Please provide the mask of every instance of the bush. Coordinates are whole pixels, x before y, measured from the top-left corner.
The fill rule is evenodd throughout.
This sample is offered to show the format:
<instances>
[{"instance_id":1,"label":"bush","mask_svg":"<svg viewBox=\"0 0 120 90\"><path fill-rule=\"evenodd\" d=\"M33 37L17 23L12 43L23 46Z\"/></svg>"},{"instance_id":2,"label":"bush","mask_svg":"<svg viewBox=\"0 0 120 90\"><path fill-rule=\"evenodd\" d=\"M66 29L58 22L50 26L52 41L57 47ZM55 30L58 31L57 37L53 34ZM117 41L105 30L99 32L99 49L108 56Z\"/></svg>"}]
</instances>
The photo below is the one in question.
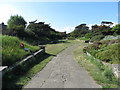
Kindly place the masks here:
<instances>
[{"instance_id":1,"label":"bush","mask_svg":"<svg viewBox=\"0 0 120 90\"><path fill-rule=\"evenodd\" d=\"M85 33L85 38L92 38L93 34L92 36L92 33L87 33L86 35Z\"/></svg>"},{"instance_id":2,"label":"bush","mask_svg":"<svg viewBox=\"0 0 120 90\"><path fill-rule=\"evenodd\" d=\"M120 24L118 24L112 28L112 30L114 33L114 35L120 35Z\"/></svg>"},{"instance_id":3,"label":"bush","mask_svg":"<svg viewBox=\"0 0 120 90\"><path fill-rule=\"evenodd\" d=\"M98 35L93 37L92 36L91 41L99 41L104 38L104 35Z\"/></svg>"},{"instance_id":4,"label":"bush","mask_svg":"<svg viewBox=\"0 0 120 90\"><path fill-rule=\"evenodd\" d=\"M69 40L75 40L75 37L68 37Z\"/></svg>"}]
</instances>

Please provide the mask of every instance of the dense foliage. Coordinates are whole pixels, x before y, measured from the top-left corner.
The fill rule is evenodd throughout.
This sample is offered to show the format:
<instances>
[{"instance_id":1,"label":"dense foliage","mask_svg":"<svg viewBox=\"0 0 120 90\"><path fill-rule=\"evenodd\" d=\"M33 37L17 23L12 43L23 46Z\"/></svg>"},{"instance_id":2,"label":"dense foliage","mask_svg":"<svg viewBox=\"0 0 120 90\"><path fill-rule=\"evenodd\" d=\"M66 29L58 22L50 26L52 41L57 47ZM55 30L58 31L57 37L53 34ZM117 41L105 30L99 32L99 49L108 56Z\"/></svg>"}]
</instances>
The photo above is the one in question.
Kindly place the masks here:
<instances>
[{"instance_id":1,"label":"dense foliage","mask_svg":"<svg viewBox=\"0 0 120 90\"><path fill-rule=\"evenodd\" d=\"M82 37L87 33L88 33L88 26L87 28L86 24L82 24L77 26L76 26L74 31L70 33L69 34L70 37L75 37L73 38Z\"/></svg>"},{"instance_id":2,"label":"dense foliage","mask_svg":"<svg viewBox=\"0 0 120 90\"><path fill-rule=\"evenodd\" d=\"M52 27L48 24L44 24L44 22L40 22L36 23L37 20L31 22L30 21L28 26L26 26L27 23L22 16L16 15L13 16L12 15L8 21L7 29L4 33L5 35L16 36L23 40L24 40L32 44L40 44L47 41L56 40L66 38L67 35L66 32L60 32L54 30L56 29L50 28Z\"/></svg>"},{"instance_id":3,"label":"dense foliage","mask_svg":"<svg viewBox=\"0 0 120 90\"><path fill-rule=\"evenodd\" d=\"M111 63L120 63L119 53L120 39L116 39L118 40L106 40L98 42L99 41L92 43L94 44L92 44L85 48L85 50L95 57L103 61Z\"/></svg>"},{"instance_id":4,"label":"dense foliage","mask_svg":"<svg viewBox=\"0 0 120 90\"><path fill-rule=\"evenodd\" d=\"M91 30L87 28L89 27L86 26L86 24L80 24L82 25L77 25L79 26L75 27L75 30L73 32L69 33L69 37L71 38L75 38L84 37L90 39L92 40L90 41L98 41L104 38L105 36L110 35L115 35L113 36L118 35L120 35L120 24L118 24L113 27L108 26L104 25L93 25Z\"/></svg>"},{"instance_id":5,"label":"dense foliage","mask_svg":"<svg viewBox=\"0 0 120 90\"><path fill-rule=\"evenodd\" d=\"M9 35L22 37L24 35L24 31L27 23L22 16L14 15L13 17L12 15L8 21L8 29L10 30Z\"/></svg>"},{"instance_id":6,"label":"dense foliage","mask_svg":"<svg viewBox=\"0 0 120 90\"><path fill-rule=\"evenodd\" d=\"M60 38L65 37L63 36L67 34L66 33L62 33L61 31L61 33L56 31L49 26L48 24L44 24L43 22L38 22L40 23L31 23L28 25L26 30L25 30L29 37L36 38L34 39L39 39L40 37L44 38L43 37L45 38L46 37L53 40L54 38L54 40L57 39L62 39Z\"/></svg>"}]
</instances>

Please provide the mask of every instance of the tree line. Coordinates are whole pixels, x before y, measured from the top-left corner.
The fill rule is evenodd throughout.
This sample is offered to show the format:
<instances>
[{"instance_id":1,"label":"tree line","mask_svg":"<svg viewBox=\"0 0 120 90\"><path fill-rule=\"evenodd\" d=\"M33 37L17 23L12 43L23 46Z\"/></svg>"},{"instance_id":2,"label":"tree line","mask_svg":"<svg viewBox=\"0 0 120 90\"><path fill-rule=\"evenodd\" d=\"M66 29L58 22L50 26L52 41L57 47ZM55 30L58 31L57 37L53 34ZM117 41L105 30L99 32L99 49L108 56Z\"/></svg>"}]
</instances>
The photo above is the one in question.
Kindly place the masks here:
<instances>
[{"instance_id":1,"label":"tree line","mask_svg":"<svg viewBox=\"0 0 120 90\"><path fill-rule=\"evenodd\" d=\"M112 36L120 35L120 24L116 24L115 26L111 27L109 26L111 25L103 25L105 24L101 25L97 25L97 24L92 26L92 29L88 29L90 28L85 24L81 24L77 26L76 26L74 30L73 32L72 30L72 32L68 34L70 38L77 38L84 37L92 40L93 41L100 40L106 36L107 35L114 35Z\"/></svg>"},{"instance_id":2,"label":"tree line","mask_svg":"<svg viewBox=\"0 0 120 90\"><path fill-rule=\"evenodd\" d=\"M11 16L7 23L7 30L5 30L3 34L6 35L12 36L16 36L19 37L19 38L24 40L34 42L32 41L41 42L47 41L54 40L62 39L66 37L66 32L59 32L52 28L51 27L49 24L45 24L44 22L40 22L36 23L37 20L30 22L29 22L28 26L27 23L23 17L18 15L13 15L15 16Z\"/></svg>"}]
</instances>

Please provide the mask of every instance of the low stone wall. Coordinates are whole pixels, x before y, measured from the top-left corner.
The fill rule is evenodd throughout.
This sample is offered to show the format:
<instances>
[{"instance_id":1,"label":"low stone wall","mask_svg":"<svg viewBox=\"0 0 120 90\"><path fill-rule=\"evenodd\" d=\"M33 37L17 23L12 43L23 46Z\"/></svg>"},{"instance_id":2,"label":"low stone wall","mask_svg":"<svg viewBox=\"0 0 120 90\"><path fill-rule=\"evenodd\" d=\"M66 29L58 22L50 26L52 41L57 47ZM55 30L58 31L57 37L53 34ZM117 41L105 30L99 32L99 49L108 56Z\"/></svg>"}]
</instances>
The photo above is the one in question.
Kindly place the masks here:
<instances>
[{"instance_id":1,"label":"low stone wall","mask_svg":"<svg viewBox=\"0 0 120 90\"><path fill-rule=\"evenodd\" d=\"M2 90L2 71L6 69L8 67L6 66L0 66L0 90Z\"/></svg>"},{"instance_id":2,"label":"low stone wall","mask_svg":"<svg viewBox=\"0 0 120 90\"><path fill-rule=\"evenodd\" d=\"M112 71L114 75L118 78L120 78L120 64L111 64L103 62L102 61L103 64L108 66L113 69L112 70ZM87 52L85 53L89 56L90 56L94 57L96 60L100 60L98 59L97 59L89 53Z\"/></svg>"},{"instance_id":3,"label":"low stone wall","mask_svg":"<svg viewBox=\"0 0 120 90\"><path fill-rule=\"evenodd\" d=\"M44 54L45 53L45 49L41 49L39 50L31 55L30 55L22 60L17 62L13 65L9 67L5 66L7 67L5 69L1 69L0 72L2 76L0 77L3 77L6 72L11 71L15 68L21 64L23 64L27 62L30 62L32 58L38 56L36 55ZM2 65L2 67L3 67L3 66Z\"/></svg>"}]
</instances>

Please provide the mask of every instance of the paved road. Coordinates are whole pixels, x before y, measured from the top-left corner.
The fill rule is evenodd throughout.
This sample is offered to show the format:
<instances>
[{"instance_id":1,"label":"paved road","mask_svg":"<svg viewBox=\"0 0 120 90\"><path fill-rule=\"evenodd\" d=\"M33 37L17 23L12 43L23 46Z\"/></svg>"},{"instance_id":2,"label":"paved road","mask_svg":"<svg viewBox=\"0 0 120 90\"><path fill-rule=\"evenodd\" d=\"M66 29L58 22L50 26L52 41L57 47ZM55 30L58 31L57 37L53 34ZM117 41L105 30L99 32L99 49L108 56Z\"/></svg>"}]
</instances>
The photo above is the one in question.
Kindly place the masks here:
<instances>
[{"instance_id":1,"label":"paved road","mask_svg":"<svg viewBox=\"0 0 120 90\"><path fill-rule=\"evenodd\" d=\"M55 57L47 64L45 68L32 78L32 80L23 88L101 88L101 86L97 84L96 83L84 68L79 65L78 64L73 58L72 53L73 49L79 45L73 45L75 46L71 46L63 51Z\"/></svg>"}]
</instances>

